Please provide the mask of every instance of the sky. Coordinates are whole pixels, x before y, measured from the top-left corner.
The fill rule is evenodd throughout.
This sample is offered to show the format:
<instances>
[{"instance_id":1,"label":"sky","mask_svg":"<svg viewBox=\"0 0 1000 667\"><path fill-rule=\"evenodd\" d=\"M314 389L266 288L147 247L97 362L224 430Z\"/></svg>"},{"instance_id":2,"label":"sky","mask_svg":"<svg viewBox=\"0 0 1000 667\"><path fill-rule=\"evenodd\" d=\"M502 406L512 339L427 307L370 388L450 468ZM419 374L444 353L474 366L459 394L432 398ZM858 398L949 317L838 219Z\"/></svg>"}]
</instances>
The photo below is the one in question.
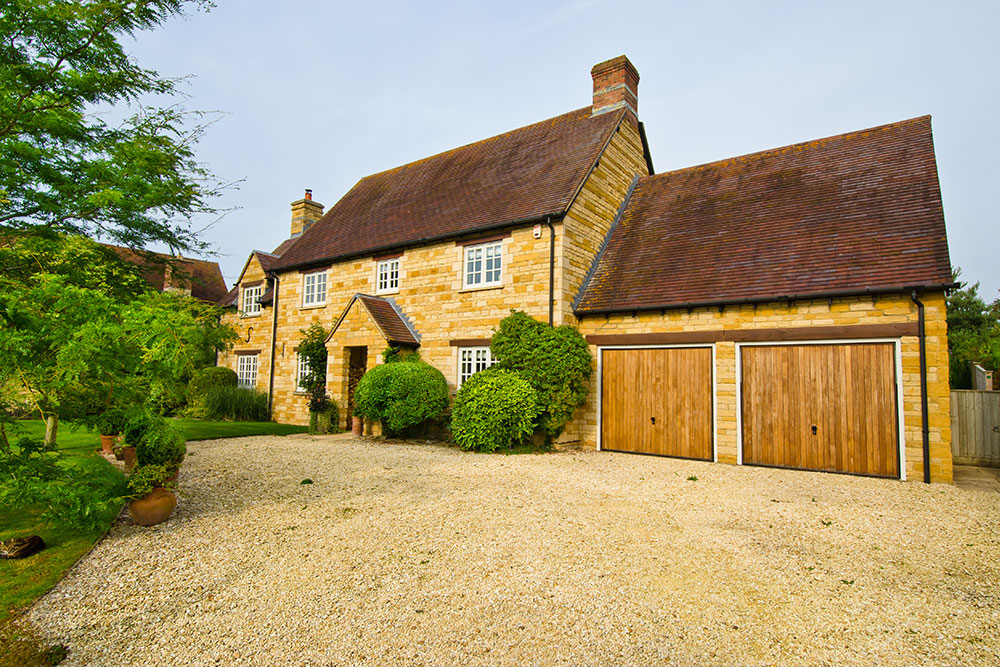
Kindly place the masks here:
<instances>
[{"instance_id":1,"label":"sky","mask_svg":"<svg viewBox=\"0 0 1000 667\"><path fill-rule=\"evenodd\" d=\"M303 0L217 0L211 12L198 11L125 41L136 61L168 77L187 77L182 84L189 108L220 112L198 146L197 157L223 181L240 181L215 203L231 212L195 225L211 224L202 237L214 246L228 286L234 284L251 249L270 250L288 236L291 204L308 188L328 209L364 176L592 104L591 66L625 53L640 72L639 105L656 173L931 114L952 264L962 269L962 280L982 282L981 293L989 301L1000 296L1000 225L993 193L997 192L1000 89L999 2L618 2L595 0L560 2L307 2Z\"/></svg>"}]
</instances>

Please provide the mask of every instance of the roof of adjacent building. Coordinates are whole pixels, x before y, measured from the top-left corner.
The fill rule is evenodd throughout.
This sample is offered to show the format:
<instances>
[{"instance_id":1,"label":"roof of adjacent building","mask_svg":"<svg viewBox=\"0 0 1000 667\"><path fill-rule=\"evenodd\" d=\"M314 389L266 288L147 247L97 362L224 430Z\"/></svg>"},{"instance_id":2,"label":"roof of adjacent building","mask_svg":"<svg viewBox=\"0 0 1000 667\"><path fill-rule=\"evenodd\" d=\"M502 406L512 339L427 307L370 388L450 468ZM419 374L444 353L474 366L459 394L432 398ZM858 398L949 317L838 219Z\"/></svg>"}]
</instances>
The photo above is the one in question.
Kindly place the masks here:
<instances>
[{"instance_id":1,"label":"roof of adjacent building","mask_svg":"<svg viewBox=\"0 0 1000 667\"><path fill-rule=\"evenodd\" d=\"M626 111L591 116L591 106L363 178L318 221L310 226L282 255L275 268L304 266L439 239L565 214Z\"/></svg>"},{"instance_id":2,"label":"roof of adjacent building","mask_svg":"<svg viewBox=\"0 0 1000 667\"><path fill-rule=\"evenodd\" d=\"M354 295L332 328L328 338L332 338L342 322L349 312L355 301L359 301L366 310L383 336L388 342L416 346L420 345L420 337L408 319L393 299L373 296L358 293Z\"/></svg>"},{"instance_id":3,"label":"roof of adjacent building","mask_svg":"<svg viewBox=\"0 0 1000 667\"><path fill-rule=\"evenodd\" d=\"M794 297L950 285L952 279L929 115L918 118L638 179L574 305L577 313L625 311L728 302L757 302Z\"/></svg>"},{"instance_id":4,"label":"roof of adjacent building","mask_svg":"<svg viewBox=\"0 0 1000 667\"><path fill-rule=\"evenodd\" d=\"M225 305L228 295L228 291L218 263L199 259L176 257L171 255L146 251L139 252L126 247L109 244L102 244L112 249L123 259L140 267L145 279L154 289L162 291L167 288L175 288L190 289L191 295L201 300ZM167 263L172 265L168 276L166 269Z\"/></svg>"}]
</instances>

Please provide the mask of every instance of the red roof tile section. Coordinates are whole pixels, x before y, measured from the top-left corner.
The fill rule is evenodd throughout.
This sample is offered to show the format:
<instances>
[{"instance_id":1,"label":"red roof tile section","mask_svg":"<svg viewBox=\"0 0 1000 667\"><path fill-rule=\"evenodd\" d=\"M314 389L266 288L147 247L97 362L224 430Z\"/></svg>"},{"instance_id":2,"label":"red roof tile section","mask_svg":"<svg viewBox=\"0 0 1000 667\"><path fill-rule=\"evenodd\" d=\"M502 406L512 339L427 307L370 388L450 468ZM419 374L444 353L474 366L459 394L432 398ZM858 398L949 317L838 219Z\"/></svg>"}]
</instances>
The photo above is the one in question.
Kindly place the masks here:
<instances>
[{"instance_id":1,"label":"red roof tile section","mask_svg":"<svg viewBox=\"0 0 1000 667\"><path fill-rule=\"evenodd\" d=\"M419 342L413 332L390 301L386 299L359 294L358 299L364 304L373 319L388 341L419 346Z\"/></svg>"},{"instance_id":2,"label":"red roof tile section","mask_svg":"<svg viewBox=\"0 0 1000 667\"><path fill-rule=\"evenodd\" d=\"M950 284L951 273L929 115L897 123L685 169L640 179L575 307L578 313L651 309L730 300L763 301L789 296Z\"/></svg>"},{"instance_id":3,"label":"red roof tile section","mask_svg":"<svg viewBox=\"0 0 1000 667\"><path fill-rule=\"evenodd\" d=\"M316 223L309 227L283 255L275 268L285 269L415 243L426 239L460 235L509 223L564 213L623 116L623 111L590 117L590 106L582 109L380 173L362 179Z\"/></svg>"},{"instance_id":4,"label":"red roof tile section","mask_svg":"<svg viewBox=\"0 0 1000 667\"><path fill-rule=\"evenodd\" d=\"M201 300L225 305L228 291L218 263L196 259L174 257L166 254L147 251L139 252L125 247L108 244L103 244L116 252L122 259L137 265L143 269L144 278L154 289L162 291L166 288L189 289L192 296ZM165 263L172 260L173 264L168 274Z\"/></svg>"}]
</instances>

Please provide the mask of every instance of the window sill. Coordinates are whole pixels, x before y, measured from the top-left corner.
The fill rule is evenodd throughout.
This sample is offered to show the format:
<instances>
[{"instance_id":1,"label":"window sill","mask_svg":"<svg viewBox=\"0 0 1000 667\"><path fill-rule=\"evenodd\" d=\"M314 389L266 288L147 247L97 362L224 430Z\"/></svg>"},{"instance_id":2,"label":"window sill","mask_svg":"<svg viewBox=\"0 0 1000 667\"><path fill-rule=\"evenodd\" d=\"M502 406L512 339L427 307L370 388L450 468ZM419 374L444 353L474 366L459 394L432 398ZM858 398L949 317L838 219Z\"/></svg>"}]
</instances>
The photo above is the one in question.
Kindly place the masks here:
<instances>
[{"instance_id":1,"label":"window sill","mask_svg":"<svg viewBox=\"0 0 1000 667\"><path fill-rule=\"evenodd\" d=\"M250 319L260 317L261 313L259 312L257 313L252 314L242 313L240 315L240 319Z\"/></svg>"},{"instance_id":2,"label":"window sill","mask_svg":"<svg viewBox=\"0 0 1000 667\"><path fill-rule=\"evenodd\" d=\"M327 304L325 302L323 303L311 304L307 305L303 305L299 308L304 309L310 309L325 308Z\"/></svg>"},{"instance_id":3,"label":"window sill","mask_svg":"<svg viewBox=\"0 0 1000 667\"><path fill-rule=\"evenodd\" d=\"M457 291L460 293L469 292L475 292L489 290L498 290L503 288L505 286L502 284L496 284L494 285L489 285L470 287L464 287Z\"/></svg>"},{"instance_id":4,"label":"window sill","mask_svg":"<svg viewBox=\"0 0 1000 667\"><path fill-rule=\"evenodd\" d=\"M398 294L400 290L397 287L396 289L381 291L377 291L374 293L378 296L382 296Z\"/></svg>"}]
</instances>

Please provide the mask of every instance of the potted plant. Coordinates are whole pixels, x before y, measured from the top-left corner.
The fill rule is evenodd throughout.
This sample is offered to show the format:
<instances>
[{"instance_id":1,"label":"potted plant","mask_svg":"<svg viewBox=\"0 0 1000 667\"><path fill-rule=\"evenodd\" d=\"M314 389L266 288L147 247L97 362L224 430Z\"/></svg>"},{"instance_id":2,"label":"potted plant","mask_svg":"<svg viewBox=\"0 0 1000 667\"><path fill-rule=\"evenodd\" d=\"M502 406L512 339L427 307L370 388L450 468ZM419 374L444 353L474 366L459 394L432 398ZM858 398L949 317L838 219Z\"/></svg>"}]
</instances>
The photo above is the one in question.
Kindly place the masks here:
<instances>
[{"instance_id":1,"label":"potted plant","mask_svg":"<svg viewBox=\"0 0 1000 667\"><path fill-rule=\"evenodd\" d=\"M113 408L107 410L98 417L96 424L99 434L103 453L107 455L113 455L115 441L126 425L126 417L123 411Z\"/></svg>"},{"instance_id":2,"label":"potted plant","mask_svg":"<svg viewBox=\"0 0 1000 667\"><path fill-rule=\"evenodd\" d=\"M157 417L151 420L148 427L136 444L137 463L140 467L150 465L162 465L171 470L171 475L177 473L186 453L186 444L184 438L177 429L164 419Z\"/></svg>"},{"instance_id":3,"label":"potted plant","mask_svg":"<svg viewBox=\"0 0 1000 667\"><path fill-rule=\"evenodd\" d=\"M151 526L163 522L171 515L176 506L176 496L168 479L175 471L168 466L159 464L152 464L137 467L127 480L130 500L128 504L131 517L138 525Z\"/></svg>"}]
</instances>

